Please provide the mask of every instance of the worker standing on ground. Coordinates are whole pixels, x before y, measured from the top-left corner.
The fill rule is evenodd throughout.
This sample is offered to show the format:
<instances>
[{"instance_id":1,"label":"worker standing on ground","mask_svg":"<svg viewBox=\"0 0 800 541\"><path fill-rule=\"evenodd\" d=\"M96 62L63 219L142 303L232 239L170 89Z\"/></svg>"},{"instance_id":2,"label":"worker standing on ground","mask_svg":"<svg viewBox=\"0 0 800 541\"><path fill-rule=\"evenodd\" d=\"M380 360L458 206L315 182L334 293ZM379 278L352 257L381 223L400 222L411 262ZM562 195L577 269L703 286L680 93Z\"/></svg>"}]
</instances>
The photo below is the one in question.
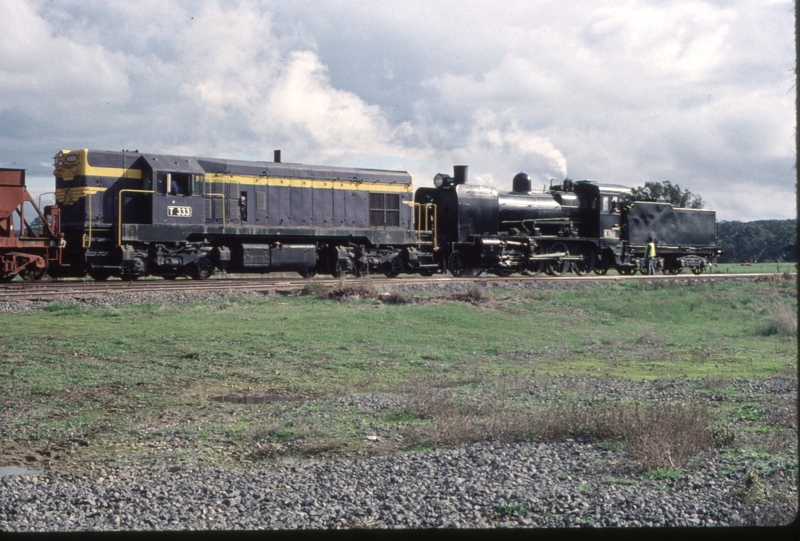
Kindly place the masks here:
<instances>
[{"instance_id":1,"label":"worker standing on ground","mask_svg":"<svg viewBox=\"0 0 800 541\"><path fill-rule=\"evenodd\" d=\"M647 275L655 275L656 253L655 238L652 236L648 236L645 254L645 261L647 265Z\"/></svg>"}]
</instances>

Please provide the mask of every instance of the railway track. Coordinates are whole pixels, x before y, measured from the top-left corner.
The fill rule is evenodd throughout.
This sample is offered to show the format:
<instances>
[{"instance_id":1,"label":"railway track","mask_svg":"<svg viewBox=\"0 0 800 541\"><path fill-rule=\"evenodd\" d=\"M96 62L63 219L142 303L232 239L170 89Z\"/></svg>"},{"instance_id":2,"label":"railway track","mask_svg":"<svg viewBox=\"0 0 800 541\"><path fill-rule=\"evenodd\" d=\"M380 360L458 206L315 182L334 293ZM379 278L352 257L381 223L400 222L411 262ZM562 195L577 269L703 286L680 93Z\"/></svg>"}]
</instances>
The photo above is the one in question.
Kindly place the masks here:
<instances>
[{"instance_id":1,"label":"railway track","mask_svg":"<svg viewBox=\"0 0 800 541\"><path fill-rule=\"evenodd\" d=\"M130 294L152 292L197 292L206 291L261 292L266 294L291 293L298 291L311 282L306 279L279 278L235 279L224 278L201 281L187 279L171 280L109 281L103 282L70 280L58 281L45 281L33 283L21 282L3 283L0 287L0 301L37 301L64 298L78 299L111 294ZM375 285L403 285L445 283L504 283L513 284L536 281L543 282L608 282L653 280L658 281L698 281L744 279L752 279L770 275L764 274L712 274L697 275L686 274L676 275L634 276L613 275L580 277L576 276L551 277L546 275L501 277L489 276L458 278L448 276L405 278L401 279L377 277L345 279L347 284L356 285L367 283ZM342 283L341 279L325 279L315 278L314 282L326 286L335 286Z\"/></svg>"}]
</instances>

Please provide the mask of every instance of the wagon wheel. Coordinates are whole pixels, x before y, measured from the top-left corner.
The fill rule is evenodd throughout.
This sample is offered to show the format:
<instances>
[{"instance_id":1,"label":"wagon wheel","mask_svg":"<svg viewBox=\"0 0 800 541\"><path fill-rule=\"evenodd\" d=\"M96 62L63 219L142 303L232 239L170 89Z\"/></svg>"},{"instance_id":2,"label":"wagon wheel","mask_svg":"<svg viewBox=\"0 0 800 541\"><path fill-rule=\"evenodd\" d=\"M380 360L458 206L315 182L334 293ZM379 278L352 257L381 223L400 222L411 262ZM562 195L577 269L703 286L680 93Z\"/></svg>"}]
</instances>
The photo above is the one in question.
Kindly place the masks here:
<instances>
[{"instance_id":1,"label":"wagon wheel","mask_svg":"<svg viewBox=\"0 0 800 541\"><path fill-rule=\"evenodd\" d=\"M570 271L571 261L561 261L547 261L546 268L547 273L556 276L561 276ZM568 248L563 242L556 242L548 248L548 253L555 253L564 252L568 255L570 255Z\"/></svg>"},{"instance_id":2,"label":"wagon wheel","mask_svg":"<svg viewBox=\"0 0 800 541\"><path fill-rule=\"evenodd\" d=\"M111 276L111 272L106 270L92 270L88 271L88 275L95 281L104 281L108 280Z\"/></svg>"},{"instance_id":3,"label":"wagon wheel","mask_svg":"<svg viewBox=\"0 0 800 541\"><path fill-rule=\"evenodd\" d=\"M474 271L469 264L467 254L457 250L450 255L448 262L448 269L454 277L461 277L470 275Z\"/></svg>"},{"instance_id":4,"label":"wagon wheel","mask_svg":"<svg viewBox=\"0 0 800 541\"><path fill-rule=\"evenodd\" d=\"M27 282L39 281L46 275L47 271L47 266L41 268L37 268L30 265L23 268L19 271L19 274L22 279Z\"/></svg>"},{"instance_id":5,"label":"wagon wheel","mask_svg":"<svg viewBox=\"0 0 800 541\"><path fill-rule=\"evenodd\" d=\"M215 266L212 260L207 257L203 257L194 263L190 271L190 278L198 280L203 280L207 279L214 274Z\"/></svg>"},{"instance_id":6,"label":"wagon wheel","mask_svg":"<svg viewBox=\"0 0 800 541\"><path fill-rule=\"evenodd\" d=\"M582 256L582 260L573 262L572 268L577 275L582 276L586 276L595 268L596 250L591 244L582 244L577 247L576 254Z\"/></svg>"}]
</instances>

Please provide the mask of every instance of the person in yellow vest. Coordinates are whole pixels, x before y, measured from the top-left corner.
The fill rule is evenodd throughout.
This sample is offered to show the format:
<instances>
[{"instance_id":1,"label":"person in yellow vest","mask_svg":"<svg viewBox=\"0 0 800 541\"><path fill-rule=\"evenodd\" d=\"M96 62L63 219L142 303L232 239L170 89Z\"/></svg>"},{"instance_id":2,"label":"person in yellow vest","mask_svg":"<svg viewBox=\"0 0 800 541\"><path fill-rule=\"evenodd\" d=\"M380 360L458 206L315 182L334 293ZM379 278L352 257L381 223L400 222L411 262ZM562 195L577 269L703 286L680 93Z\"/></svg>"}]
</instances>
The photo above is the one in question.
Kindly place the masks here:
<instances>
[{"instance_id":1,"label":"person in yellow vest","mask_svg":"<svg viewBox=\"0 0 800 541\"><path fill-rule=\"evenodd\" d=\"M645 253L645 261L647 265L647 275L655 275L656 257L656 251L655 238L652 236L647 236L647 243Z\"/></svg>"}]
</instances>

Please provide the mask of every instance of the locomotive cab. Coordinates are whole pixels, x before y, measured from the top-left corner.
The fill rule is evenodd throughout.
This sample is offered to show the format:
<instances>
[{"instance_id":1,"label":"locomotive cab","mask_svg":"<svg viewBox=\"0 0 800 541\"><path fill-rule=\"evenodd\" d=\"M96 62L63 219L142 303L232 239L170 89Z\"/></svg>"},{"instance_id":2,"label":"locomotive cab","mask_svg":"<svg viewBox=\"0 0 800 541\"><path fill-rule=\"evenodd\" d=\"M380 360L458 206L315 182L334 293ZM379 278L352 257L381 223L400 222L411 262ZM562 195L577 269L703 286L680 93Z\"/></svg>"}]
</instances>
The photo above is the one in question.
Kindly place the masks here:
<instances>
[{"instance_id":1,"label":"locomotive cab","mask_svg":"<svg viewBox=\"0 0 800 541\"><path fill-rule=\"evenodd\" d=\"M142 173L142 190L139 192L132 190L128 193L145 195L149 190L152 194L152 224L166 224L182 226L203 225L205 221L204 171L195 158L143 154L145 162ZM178 235L175 240L183 240L187 237L178 228L172 230Z\"/></svg>"}]
</instances>

